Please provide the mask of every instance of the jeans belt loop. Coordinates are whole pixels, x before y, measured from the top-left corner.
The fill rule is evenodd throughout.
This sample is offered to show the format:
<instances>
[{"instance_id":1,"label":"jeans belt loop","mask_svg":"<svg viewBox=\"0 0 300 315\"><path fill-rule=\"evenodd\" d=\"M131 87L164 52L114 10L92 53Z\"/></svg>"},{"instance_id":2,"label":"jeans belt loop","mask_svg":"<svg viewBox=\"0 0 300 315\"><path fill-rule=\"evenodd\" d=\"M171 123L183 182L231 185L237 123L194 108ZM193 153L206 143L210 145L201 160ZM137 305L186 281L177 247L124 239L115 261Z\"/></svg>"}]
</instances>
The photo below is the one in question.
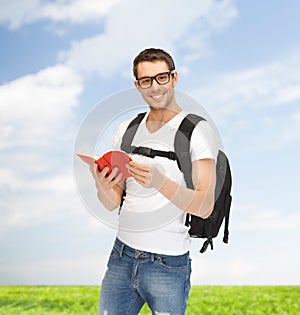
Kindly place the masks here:
<instances>
[{"instance_id":1,"label":"jeans belt loop","mask_svg":"<svg viewBox=\"0 0 300 315\"><path fill-rule=\"evenodd\" d=\"M125 244L122 244L119 255L119 257L122 257L123 256L123 252L124 250Z\"/></svg>"},{"instance_id":2,"label":"jeans belt loop","mask_svg":"<svg viewBox=\"0 0 300 315\"><path fill-rule=\"evenodd\" d=\"M153 253L151 253L151 262L153 263L155 260L155 254Z\"/></svg>"}]
</instances>

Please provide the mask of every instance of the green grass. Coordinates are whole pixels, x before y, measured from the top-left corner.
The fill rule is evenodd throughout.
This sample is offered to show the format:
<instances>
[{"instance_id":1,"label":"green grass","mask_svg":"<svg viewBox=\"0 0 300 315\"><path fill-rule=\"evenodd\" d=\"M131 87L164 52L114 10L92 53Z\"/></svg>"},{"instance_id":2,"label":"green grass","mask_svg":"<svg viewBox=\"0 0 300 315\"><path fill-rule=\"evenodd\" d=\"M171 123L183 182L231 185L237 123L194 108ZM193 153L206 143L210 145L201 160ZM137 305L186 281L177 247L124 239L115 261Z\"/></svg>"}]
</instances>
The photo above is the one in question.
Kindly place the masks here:
<instances>
[{"instance_id":1,"label":"green grass","mask_svg":"<svg viewBox=\"0 0 300 315\"><path fill-rule=\"evenodd\" d=\"M189 297L187 308L187 315L237 315L241 314L252 315L300 315L300 286L193 286ZM96 315L99 292L99 287L95 286L0 286L0 315L13 315ZM151 315L149 308L145 305L140 313L143 315Z\"/></svg>"}]
</instances>

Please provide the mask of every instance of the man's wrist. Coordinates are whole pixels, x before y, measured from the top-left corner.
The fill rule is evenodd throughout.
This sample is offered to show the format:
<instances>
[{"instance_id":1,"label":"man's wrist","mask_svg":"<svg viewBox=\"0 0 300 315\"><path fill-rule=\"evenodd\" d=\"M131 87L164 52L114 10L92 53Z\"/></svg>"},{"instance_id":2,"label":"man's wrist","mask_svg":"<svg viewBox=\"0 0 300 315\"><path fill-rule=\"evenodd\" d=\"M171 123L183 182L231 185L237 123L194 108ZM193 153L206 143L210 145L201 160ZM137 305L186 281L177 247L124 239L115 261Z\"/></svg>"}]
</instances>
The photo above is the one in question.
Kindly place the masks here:
<instances>
[{"instance_id":1,"label":"man's wrist","mask_svg":"<svg viewBox=\"0 0 300 315\"><path fill-rule=\"evenodd\" d=\"M158 174L157 179L154 183L154 188L161 192L162 189L164 189L164 185L165 187L167 181L167 177L165 175L158 171L159 175Z\"/></svg>"}]
</instances>

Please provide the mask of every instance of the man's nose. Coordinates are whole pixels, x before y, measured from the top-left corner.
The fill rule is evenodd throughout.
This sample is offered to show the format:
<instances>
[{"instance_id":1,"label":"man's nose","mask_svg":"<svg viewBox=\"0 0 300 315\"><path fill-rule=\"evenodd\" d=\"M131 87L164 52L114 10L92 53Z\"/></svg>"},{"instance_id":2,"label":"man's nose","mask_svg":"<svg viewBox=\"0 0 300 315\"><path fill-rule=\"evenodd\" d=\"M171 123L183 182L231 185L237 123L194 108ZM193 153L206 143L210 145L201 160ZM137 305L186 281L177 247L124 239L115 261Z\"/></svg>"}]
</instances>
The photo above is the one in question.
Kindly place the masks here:
<instances>
[{"instance_id":1,"label":"man's nose","mask_svg":"<svg viewBox=\"0 0 300 315\"><path fill-rule=\"evenodd\" d=\"M155 89L160 88L160 84L154 79L153 78L152 86L151 87Z\"/></svg>"}]
</instances>

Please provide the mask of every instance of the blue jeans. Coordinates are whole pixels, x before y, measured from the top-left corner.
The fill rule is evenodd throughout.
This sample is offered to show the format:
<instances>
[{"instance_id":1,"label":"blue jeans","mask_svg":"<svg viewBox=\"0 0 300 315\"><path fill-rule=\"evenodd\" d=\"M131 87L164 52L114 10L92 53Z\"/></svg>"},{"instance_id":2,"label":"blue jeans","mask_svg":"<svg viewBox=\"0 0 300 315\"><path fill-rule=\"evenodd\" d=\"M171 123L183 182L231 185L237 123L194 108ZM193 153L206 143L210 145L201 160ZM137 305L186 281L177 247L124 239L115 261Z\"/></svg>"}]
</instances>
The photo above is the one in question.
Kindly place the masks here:
<instances>
[{"instance_id":1,"label":"blue jeans","mask_svg":"<svg viewBox=\"0 0 300 315\"><path fill-rule=\"evenodd\" d=\"M168 315L184 315L190 287L191 261L188 253L182 255L176 256L163 255L139 251L132 248L126 245L117 238L111 252L107 266L108 267L102 283L99 304L99 315L133 315L138 314L143 305L147 302L153 314L157 315L161 314Z\"/></svg>"}]
</instances>

